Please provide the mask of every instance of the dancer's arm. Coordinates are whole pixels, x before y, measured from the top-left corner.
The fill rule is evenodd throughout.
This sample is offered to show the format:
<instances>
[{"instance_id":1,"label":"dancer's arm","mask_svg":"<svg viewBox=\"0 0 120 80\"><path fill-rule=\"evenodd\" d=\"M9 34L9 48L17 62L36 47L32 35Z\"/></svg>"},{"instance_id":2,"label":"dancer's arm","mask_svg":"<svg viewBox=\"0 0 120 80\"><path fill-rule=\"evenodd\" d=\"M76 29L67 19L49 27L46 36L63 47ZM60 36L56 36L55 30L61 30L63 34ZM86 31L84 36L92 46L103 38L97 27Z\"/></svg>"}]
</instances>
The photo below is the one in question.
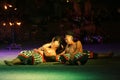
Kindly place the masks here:
<instances>
[{"instance_id":1,"label":"dancer's arm","mask_svg":"<svg viewBox=\"0 0 120 80\"><path fill-rule=\"evenodd\" d=\"M83 52L82 43L79 41L77 41L76 44L76 48L73 54L75 54L79 52L83 53L81 52Z\"/></svg>"}]
</instances>

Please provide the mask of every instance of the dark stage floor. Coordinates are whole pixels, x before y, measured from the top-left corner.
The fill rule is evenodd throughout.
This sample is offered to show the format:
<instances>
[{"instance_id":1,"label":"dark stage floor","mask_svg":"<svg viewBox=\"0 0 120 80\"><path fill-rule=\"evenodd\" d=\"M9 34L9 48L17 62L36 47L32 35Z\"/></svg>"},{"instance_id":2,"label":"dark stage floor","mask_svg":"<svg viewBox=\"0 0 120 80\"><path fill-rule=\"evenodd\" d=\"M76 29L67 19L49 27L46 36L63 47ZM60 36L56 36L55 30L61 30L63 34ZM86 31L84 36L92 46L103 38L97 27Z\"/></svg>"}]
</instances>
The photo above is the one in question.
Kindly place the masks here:
<instances>
[{"instance_id":1,"label":"dark stage floor","mask_svg":"<svg viewBox=\"0 0 120 80\"><path fill-rule=\"evenodd\" d=\"M87 63L87 64L82 66L78 66L64 65L56 63L47 63L36 65L20 65L12 66L0 65L0 80L119 80L120 78L119 73L120 75L120 59L118 58L112 58L108 59L90 59Z\"/></svg>"}]
</instances>

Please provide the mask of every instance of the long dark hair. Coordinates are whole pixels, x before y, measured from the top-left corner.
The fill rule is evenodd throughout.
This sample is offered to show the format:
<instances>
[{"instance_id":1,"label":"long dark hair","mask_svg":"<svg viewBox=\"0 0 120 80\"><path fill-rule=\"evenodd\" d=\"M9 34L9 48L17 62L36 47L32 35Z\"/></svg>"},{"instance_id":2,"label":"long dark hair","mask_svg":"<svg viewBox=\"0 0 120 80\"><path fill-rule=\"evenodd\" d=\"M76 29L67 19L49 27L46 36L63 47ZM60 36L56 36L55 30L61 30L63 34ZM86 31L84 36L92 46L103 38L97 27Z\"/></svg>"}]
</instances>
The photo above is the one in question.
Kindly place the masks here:
<instances>
[{"instance_id":1,"label":"long dark hair","mask_svg":"<svg viewBox=\"0 0 120 80\"><path fill-rule=\"evenodd\" d=\"M60 44L57 50L56 51L57 54L61 53L64 49L65 47L63 42L64 38L63 40L61 36L55 36L53 41L59 41L59 45Z\"/></svg>"},{"instance_id":2,"label":"long dark hair","mask_svg":"<svg viewBox=\"0 0 120 80\"><path fill-rule=\"evenodd\" d=\"M52 39L55 39L52 41L59 41L61 44L61 37L60 36L56 36Z\"/></svg>"}]
</instances>

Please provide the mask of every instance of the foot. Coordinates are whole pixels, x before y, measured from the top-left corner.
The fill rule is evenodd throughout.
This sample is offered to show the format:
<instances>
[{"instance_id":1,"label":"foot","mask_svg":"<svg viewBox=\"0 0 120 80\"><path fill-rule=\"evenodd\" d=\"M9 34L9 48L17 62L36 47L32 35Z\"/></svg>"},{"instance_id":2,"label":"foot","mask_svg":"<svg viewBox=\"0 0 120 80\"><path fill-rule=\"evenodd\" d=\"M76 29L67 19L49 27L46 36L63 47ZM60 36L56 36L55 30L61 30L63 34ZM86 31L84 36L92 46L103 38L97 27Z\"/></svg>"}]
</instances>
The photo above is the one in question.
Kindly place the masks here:
<instances>
[{"instance_id":1,"label":"foot","mask_svg":"<svg viewBox=\"0 0 120 80\"><path fill-rule=\"evenodd\" d=\"M12 66L14 64L10 61L4 60L4 63L9 66Z\"/></svg>"},{"instance_id":2,"label":"foot","mask_svg":"<svg viewBox=\"0 0 120 80\"><path fill-rule=\"evenodd\" d=\"M65 63L66 65L70 65L70 64L67 60Z\"/></svg>"},{"instance_id":3,"label":"foot","mask_svg":"<svg viewBox=\"0 0 120 80\"><path fill-rule=\"evenodd\" d=\"M77 61L77 64L78 66L82 64L81 63L80 61Z\"/></svg>"}]
</instances>

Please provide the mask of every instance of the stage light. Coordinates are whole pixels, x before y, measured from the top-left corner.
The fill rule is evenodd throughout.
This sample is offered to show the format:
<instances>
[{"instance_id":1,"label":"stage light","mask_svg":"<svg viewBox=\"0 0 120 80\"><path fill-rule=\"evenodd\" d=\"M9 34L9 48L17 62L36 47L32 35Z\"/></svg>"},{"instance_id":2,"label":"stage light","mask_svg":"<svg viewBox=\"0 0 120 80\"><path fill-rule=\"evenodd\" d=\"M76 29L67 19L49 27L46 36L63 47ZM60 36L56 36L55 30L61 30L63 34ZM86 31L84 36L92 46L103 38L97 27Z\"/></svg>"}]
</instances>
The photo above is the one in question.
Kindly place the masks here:
<instances>
[{"instance_id":1,"label":"stage light","mask_svg":"<svg viewBox=\"0 0 120 80\"><path fill-rule=\"evenodd\" d=\"M9 21L9 25L12 26L15 24L11 22L10 23Z\"/></svg>"},{"instance_id":2,"label":"stage light","mask_svg":"<svg viewBox=\"0 0 120 80\"><path fill-rule=\"evenodd\" d=\"M14 8L14 10L17 10L17 8Z\"/></svg>"},{"instance_id":3,"label":"stage light","mask_svg":"<svg viewBox=\"0 0 120 80\"><path fill-rule=\"evenodd\" d=\"M7 5L4 5L4 9L7 10L8 9Z\"/></svg>"},{"instance_id":4,"label":"stage light","mask_svg":"<svg viewBox=\"0 0 120 80\"><path fill-rule=\"evenodd\" d=\"M12 7L12 5L7 5L10 7Z\"/></svg>"},{"instance_id":5,"label":"stage light","mask_svg":"<svg viewBox=\"0 0 120 80\"><path fill-rule=\"evenodd\" d=\"M6 25L5 21L2 25L5 26L6 26Z\"/></svg>"},{"instance_id":6,"label":"stage light","mask_svg":"<svg viewBox=\"0 0 120 80\"><path fill-rule=\"evenodd\" d=\"M19 27L21 24L21 22L16 22L16 23Z\"/></svg>"},{"instance_id":7,"label":"stage light","mask_svg":"<svg viewBox=\"0 0 120 80\"><path fill-rule=\"evenodd\" d=\"M69 1L70 0L66 0L67 4Z\"/></svg>"}]
</instances>

